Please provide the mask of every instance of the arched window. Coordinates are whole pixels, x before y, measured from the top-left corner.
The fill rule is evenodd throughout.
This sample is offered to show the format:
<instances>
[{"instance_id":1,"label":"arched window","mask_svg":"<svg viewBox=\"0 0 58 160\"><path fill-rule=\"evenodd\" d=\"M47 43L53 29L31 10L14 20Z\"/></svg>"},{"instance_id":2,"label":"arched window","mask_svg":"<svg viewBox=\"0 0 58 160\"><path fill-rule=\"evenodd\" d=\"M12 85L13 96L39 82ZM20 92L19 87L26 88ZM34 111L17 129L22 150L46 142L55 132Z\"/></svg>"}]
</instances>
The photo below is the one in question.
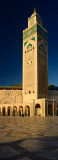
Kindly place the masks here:
<instances>
[{"instance_id":1,"label":"arched window","mask_svg":"<svg viewBox=\"0 0 58 160\"><path fill-rule=\"evenodd\" d=\"M25 111L25 116L30 116L30 107L28 106L26 106Z\"/></svg>"},{"instance_id":2,"label":"arched window","mask_svg":"<svg viewBox=\"0 0 58 160\"><path fill-rule=\"evenodd\" d=\"M32 92L35 93L35 91Z\"/></svg>"},{"instance_id":3,"label":"arched window","mask_svg":"<svg viewBox=\"0 0 58 160\"><path fill-rule=\"evenodd\" d=\"M29 94L31 94L31 91L29 89Z\"/></svg>"}]
</instances>

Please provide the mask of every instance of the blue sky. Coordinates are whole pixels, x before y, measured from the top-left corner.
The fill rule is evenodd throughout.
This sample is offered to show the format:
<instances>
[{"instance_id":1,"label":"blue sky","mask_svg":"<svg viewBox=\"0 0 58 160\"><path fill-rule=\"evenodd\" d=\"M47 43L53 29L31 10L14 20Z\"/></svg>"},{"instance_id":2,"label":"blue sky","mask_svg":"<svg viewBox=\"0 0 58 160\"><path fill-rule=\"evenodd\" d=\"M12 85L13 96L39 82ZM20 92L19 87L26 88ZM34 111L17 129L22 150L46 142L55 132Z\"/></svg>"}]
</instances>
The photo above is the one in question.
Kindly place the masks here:
<instances>
[{"instance_id":1,"label":"blue sky","mask_svg":"<svg viewBox=\"0 0 58 160\"><path fill-rule=\"evenodd\" d=\"M1 1L0 2L0 86L6 86L11 85L17 83L21 83L22 81L22 35L23 37L22 32L27 26L27 21L29 17L30 17L34 10L34 7L36 7L37 12L41 17L43 21L43 27L47 29L48 33L48 82L53 85L58 86L58 1L56 0L55 1L51 0L50 1L46 0L35 0L37 1L31 0L27 1L11 0L3 0Z\"/></svg>"}]
</instances>

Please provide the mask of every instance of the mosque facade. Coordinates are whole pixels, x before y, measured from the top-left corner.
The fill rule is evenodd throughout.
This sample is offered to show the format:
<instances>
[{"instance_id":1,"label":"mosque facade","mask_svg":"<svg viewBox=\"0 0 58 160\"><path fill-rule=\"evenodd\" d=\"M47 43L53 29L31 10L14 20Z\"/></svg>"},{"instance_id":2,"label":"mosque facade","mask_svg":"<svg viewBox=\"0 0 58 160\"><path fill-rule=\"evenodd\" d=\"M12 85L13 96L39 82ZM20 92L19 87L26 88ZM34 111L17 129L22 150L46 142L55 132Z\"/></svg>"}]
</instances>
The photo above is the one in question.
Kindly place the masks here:
<instances>
[{"instance_id":1,"label":"mosque facade","mask_svg":"<svg viewBox=\"0 0 58 160\"><path fill-rule=\"evenodd\" d=\"M1 87L0 90L0 115L6 115L13 116L11 115L22 116L22 115L29 116L46 116L50 115L53 116L57 116L58 114L58 90L48 90L48 35L47 30L43 27L41 18L38 13L37 15L35 8L34 11L34 12L28 20L28 29L27 27L24 31L23 29L23 89L18 87L19 88L9 87ZM50 93L52 92L53 94Z\"/></svg>"}]
</instances>

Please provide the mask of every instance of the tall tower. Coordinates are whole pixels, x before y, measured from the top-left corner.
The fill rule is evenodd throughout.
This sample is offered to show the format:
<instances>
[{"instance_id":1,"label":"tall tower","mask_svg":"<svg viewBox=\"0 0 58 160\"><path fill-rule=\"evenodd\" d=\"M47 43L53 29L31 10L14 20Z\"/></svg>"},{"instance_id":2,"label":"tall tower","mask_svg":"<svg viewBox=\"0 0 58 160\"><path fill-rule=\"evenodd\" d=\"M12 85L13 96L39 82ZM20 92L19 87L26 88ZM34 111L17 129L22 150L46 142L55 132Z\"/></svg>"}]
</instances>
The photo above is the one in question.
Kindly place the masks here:
<instances>
[{"instance_id":1,"label":"tall tower","mask_svg":"<svg viewBox=\"0 0 58 160\"><path fill-rule=\"evenodd\" d=\"M42 20L40 16L37 14L35 9L34 8L34 13L32 14L30 18L28 18L28 29L27 27L24 31L23 29L23 102L30 101L32 99L47 98L48 96L48 45L47 36L47 32L45 28L43 28L42 24Z\"/></svg>"}]
</instances>

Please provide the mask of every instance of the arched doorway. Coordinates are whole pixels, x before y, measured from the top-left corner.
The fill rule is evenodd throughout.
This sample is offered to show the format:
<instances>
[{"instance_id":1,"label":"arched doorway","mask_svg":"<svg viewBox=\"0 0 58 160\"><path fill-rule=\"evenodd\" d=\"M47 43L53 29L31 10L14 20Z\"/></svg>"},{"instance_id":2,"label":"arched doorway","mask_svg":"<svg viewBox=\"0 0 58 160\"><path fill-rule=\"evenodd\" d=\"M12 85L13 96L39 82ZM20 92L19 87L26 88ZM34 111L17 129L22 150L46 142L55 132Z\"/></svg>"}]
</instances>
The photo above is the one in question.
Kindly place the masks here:
<instances>
[{"instance_id":1,"label":"arched doorway","mask_svg":"<svg viewBox=\"0 0 58 160\"><path fill-rule=\"evenodd\" d=\"M39 104L36 104L35 107L35 116L41 116L41 111L40 110L41 108Z\"/></svg>"},{"instance_id":2,"label":"arched doorway","mask_svg":"<svg viewBox=\"0 0 58 160\"><path fill-rule=\"evenodd\" d=\"M13 108L13 115L15 116L17 113L17 107L15 105Z\"/></svg>"},{"instance_id":3,"label":"arched doorway","mask_svg":"<svg viewBox=\"0 0 58 160\"><path fill-rule=\"evenodd\" d=\"M53 109L52 104L49 104L48 107L48 115L53 116Z\"/></svg>"},{"instance_id":4,"label":"arched doorway","mask_svg":"<svg viewBox=\"0 0 58 160\"><path fill-rule=\"evenodd\" d=\"M22 116L23 114L23 107L21 105L19 108L19 115Z\"/></svg>"},{"instance_id":5,"label":"arched doorway","mask_svg":"<svg viewBox=\"0 0 58 160\"><path fill-rule=\"evenodd\" d=\"M28 106L26 106L25 110L25 114L26 116L30 116L30 107Z\"/></svg>"},{"instance_id":6,"label":"arched doorway","mask_svg":"<svg viewBox=\"0 0 58 160\"><path fill-rule=\"evenodd\" d=\"M2 110L3 116L7 115L6 114L6 110L4 106Z\"/></svg>"},{"instance_id":7,"label":"arched doorway","mask_svg":"<svg viewBox=\"0 0 58 160\"><path fill-rule=\"evenodd\" d=\"M12 115L11 114L11 107L8 107L8 116Z\"/></svg>"},{"instance_id":8,"label":"arched doorway","mask_svg":"<svg viewBox=\"0 0 58 160\"><path fill-rule=\"evenodd\" d=\"M58 104L57 106L57 117L58 115Z\"/></svg>"}]
</instances>

